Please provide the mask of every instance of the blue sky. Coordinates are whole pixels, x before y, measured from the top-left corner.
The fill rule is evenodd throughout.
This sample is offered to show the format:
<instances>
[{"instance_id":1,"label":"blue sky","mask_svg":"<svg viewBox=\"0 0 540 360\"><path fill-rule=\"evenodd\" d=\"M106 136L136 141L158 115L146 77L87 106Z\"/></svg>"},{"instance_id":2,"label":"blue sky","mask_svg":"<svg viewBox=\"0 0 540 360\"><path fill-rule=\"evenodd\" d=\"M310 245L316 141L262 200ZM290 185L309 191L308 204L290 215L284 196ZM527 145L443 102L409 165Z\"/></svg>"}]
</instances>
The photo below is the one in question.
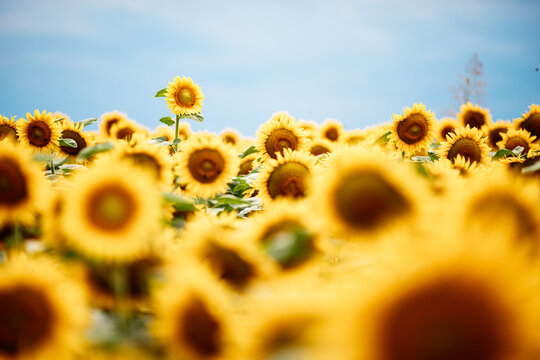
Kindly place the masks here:
<instances>
[{"instance_id":1,"label":"blue sky","mask_svg":"<svg viewBox=\"0 0 540 360\"><path fill-rule=\"evenodd\" d=\"M200 86L206 97L202 110L207 120L201 125L193 124L193 129L219 131L228 127L236 128L245 135L253 135L259 126L275 112L285 110L297 118L321 122L327 118L337 118L348 128L359 128L390 120L392 115L415 102L423 102L439 116L455 104L450 89L475 51L485 65L486 103L495 119L509 119L520 115L532 103L540 102L540 54L540 0L427 1L257 1L87 0L0 0L0 42L3 52L0 61L1 94L0 114L22 116L35 108L66 113L76 120L99 116L106 111L118 110L151 129L158 126L157 118L170 114L165 101L152 96L177 75L191 76Z\"/></svg>"}]
</instances>

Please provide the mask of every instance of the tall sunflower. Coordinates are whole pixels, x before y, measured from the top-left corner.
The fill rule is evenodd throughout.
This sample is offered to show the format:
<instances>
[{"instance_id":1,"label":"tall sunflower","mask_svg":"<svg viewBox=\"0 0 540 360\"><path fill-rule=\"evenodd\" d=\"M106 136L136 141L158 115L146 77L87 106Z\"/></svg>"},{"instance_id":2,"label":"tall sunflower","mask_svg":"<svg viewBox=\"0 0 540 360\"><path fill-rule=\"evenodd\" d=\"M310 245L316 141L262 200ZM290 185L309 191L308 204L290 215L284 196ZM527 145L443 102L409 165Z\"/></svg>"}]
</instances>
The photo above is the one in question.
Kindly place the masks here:
<instances>
[{"instance_id":1,"label":"tall sunflower","mask_svg":"<svg viewBox=\"0 0 540 360\"><path fill-rule=\"evenodd\" d=\"M94 143L84 130L83 132L83 124L75 124L70 120L66 119L61 121L62 129L62 138L67 139L71 139L75 141L77 146L75 147L63 146L59 146L59 149L62 154L69 156L72 161L75 160L80 151L87 147L92 145Z\"/></svg>"},{"instance_id":2,"label":"tall sunflower","mask_svg":"<svg viewBox=\"0 0 540 360\"><path fill-rule=\"evenodd\" d=\"M181 144L181 152L177 153L177 165L175 168L175 172L186 185L186 190L190 195L208 198L216 195L224 191L228 182L236 175L238 171L239 159L234 150L230 145L224 144L217 135L211 134L205 132L192 137Z\"/></svg>"},{"instance_id":3,"label":"tall sunflower","mask_svg":"<svg viewBox=\"0 0 540 360\"><path fill-rule=\"evenodd\" d=\"M454 133L449 134L446 141L442 143L440 148L438 151L440 156L448 159L454 162L454 160L457 155L461 155L463 158L468 159L472 162L486 163L489 152L489 147L486 143L486 137L478 129L467 126L464 128L457 129Z\"/></svg>"},{"instance_id":4,"label":"tall sunflower","mask_svg":"<svg viewBox=\"0 0 540 360\"><path fill-rule=\"evenodd\" d=\"M308 141L306 133L299 127L294 118L285 112L277 112L270 119L260 127L257 133L256 147L258 151L263 157L268 158L277 159L277 154L283 154L284 149L299 150L303 150L307 147Z\"/></svg>"},{"instance_id":5,"label":"tall sunflower","mask_svg":"<svg viewBox=\"0 0 540 360\"><path fill-rule=\"evenodd\" d=\"M489 110L481 107L477 104L473 105L472 103L468 102L461 106L460 110L456 116L458 121L465 127L468 126L471 128L481 129L482 127L491 123L491 116Z\"/></svg>"},{"instance_id":6,"label":"tall sunflower","mask_svg":"<svg viewBox=\"0 0 540 360\"><path fill-rule=\"evenodd\" d=\"M38 210L42 209L48 203L48 187L38 165L32 161L32 156L28 150L21 147L16 147L10 143L6 142L0 142L0 227L5 224L15 222L27 225L31 224L34 220Z\"/></svg>"},{"instance_id":7,"label":"tall sunflower","mask_svg":"<svg viewBox=\"0 0 540 360\"><path fill-rule=\"evenodd\" d=\"M299 199L307 196L310 190L312 174L315 166L316 158L304 151L292 151L289 149L284 149L283 155L279 152L276 159L267 159L259 173L254 186L258 193L264 203L268 203L278 198L283 197Z\"/></svg>"},{"instance_id":8,"label":"tall sunflower","mask_svg":"<svg viewBox=\"0 0 540 360\"><path fill-rule=\"evenodd\" d=\"M521 129L517 130L513 129L509 129L507 133L501 133L501 140L497 143L497 147L509 150L514 150L518 145L524 148L521 154L527 154L530 149L534 147L534 141L536 140L536 136L532 136L528 131Z\"/></svg>"},{"instance_id":9,"label":"tall sunflower","mask_svg":"<svg viewBox=\"0 0 540 360\"><path fill-rule=\"evenodd\" d=\"M65 191L65 206L62 215L62 226L68 241L72 246L81 252L93 258L114 261L122 261L135 259L145 254L149 247L149 242L159 231L161 211L160 195L149 175L125 163L111 161L99 163L95 168L85 172L77 173L73 179L73 185Z\"/></svg>"},{"instance_id":10,"label":"tall sunflower","mask_svg":"<svg viewBox=\"0 0 540 360\"><path fill-rule=\"evenodd\" d=\"M1 265L0 298L0 359L34 359L39 360L52 359L70 359L77 352L81 350L83 343L84 330L88 322L88 317L85 294L81 285L73 280L55 264L49 259L41 258L31 260L22 256L18 256Z\"/></svg>"},{"instance_id":11,"label":"tall sunflower","mask_svg":"<svg viewBox=\"0 0 540 360\"><path fill-rule=\"evenodd\" d=\"M0 116L0 141L5 139L14 143L18 143L17 128L17 123L16 116L14 116L10 119L4 116Z\"/></svg>"},{"instance_id":12,"label":"tall sunflower","mask_svg":"<svg viewBox=\"0 0 540 360\"><path fill-rule=\"evenodd\" d=\"M482 129L487 137L487 142L491 149L495 151L498 149L497 143L502 140L502 134L507 132L511 128L511 124L506 121L499 120L495 122L483 127Z\"/></svg>"},{"instance_id":13,"label":"tall sunflower","mask_svg":"<svg viewBox=\"0 0 540 360\"><path fill-rule=\"evenodd\" d=\"M540 141L540 105L536 104L529 105L529 111L523 114L521 118L515 119L514 118L514 122L516 129L522 129L528 131L532 136L536 136L536 142Z\"/></svg>"},{"instance_id":14,"label":"tall sunflower","mask_svg":"<svg viewBox=\"0 0 540 360\"><path fill-rule=\"evenodd\" d=\"M404 152L409 155L427 148L433 140L437 121L434 114L431 110L427 110L424 104L420 103L415 103L412 108L405 107L403 115L393 115L393 123L391 139L399 150Z\"/></svg>"},{"instance_id":15,"label":"tall sunflower","mask_svg":"<svg viewBox=\"0 0 540 360\"><path fill-rule=\"evenodd\" d=\"M41 113L36 109L33 116L29 113L26 114L27 121L21 119L17 123L17 134L21 143L33 150L39 152L43 152L58 151L58 143L61 136L61 125L55 122L52 114L45 111L45 110Z\"/></svg>"},{"instance_id":16,"label":"tall sunflower","mask_svg":"<svg viewBox=\"0 0 540 360\"><path fill-rule=\"evenodd\" d=\"M201 112L204 96L199 86L193 82L192 78L186 77L182 77L177 76L168 84L166 95L168 106L172 113L182 116L195 114Z\"/></svg>"}]
</instances>

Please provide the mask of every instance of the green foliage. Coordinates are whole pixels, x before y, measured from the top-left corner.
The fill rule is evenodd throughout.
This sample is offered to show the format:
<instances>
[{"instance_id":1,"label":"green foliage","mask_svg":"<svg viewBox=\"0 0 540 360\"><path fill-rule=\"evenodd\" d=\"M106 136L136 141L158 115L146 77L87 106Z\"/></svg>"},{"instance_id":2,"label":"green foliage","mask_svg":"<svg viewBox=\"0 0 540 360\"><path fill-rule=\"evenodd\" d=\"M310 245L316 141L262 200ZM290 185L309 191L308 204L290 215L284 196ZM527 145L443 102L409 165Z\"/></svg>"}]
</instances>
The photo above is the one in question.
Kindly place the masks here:
<instances>
[{"instance_id":1,"label":"green foliage","mask_svg":"<svg viewBox=\"0 0 540 360\"><path fill-rule=\"evenodd\" d=\"M89 147L87 147L81 150L78 155L77 160L79 161L83 161L88 159L100 153L107 152L113 149L114 147L113 143L111 142L107 142L103 143L99 143Z\"/></svg>"},{"instance_id":2,"label":"green foliage","mask_svg":"<svg viewBox=\"0 0 540 360\"><path fill-rule=\"evenodd\" d=\"M312 240L312 235L305 229L299 226L292 231L280 231L264 241L263 245L266 253L284 267L292 266L308 258L313 253Z\"/></svg>"},{"instance_id":3,"label":"green foliage","mask_svg":"<svg viewBox=\"0 0 540 360\"><path fill-rule=\"evenodd\" d=\"M154 97L166 97L167 92L167 88L162 88L164 89L159 90L155 95Z\"/></svg>"},{"instance_id":4,"label":"green foliage","mask_svg":"<svg viewBox=\"0 0 540 360\"><path fill-rule=\"evenodd\" d=\"M204 116L202 114L198 113L194 114L186 115L183 117L191 119L200 123L202 123L204 119Z\"/></svg>"},{"instance_id":5,"label":"green foliage","mask_svg":"<svg viewBox=\"0 0 540 360\"><path fill-rule=\"evenodd\" d=\"M173 193L164 192L162 194L164 201L165 201L172 204L175 210L180 211L195 211L196 209L195 205L191 202L185 198L179 196Z\"/></svg>"},{"instance_id":6,"label":"green foliage","mask_svg":"<svg viewBox=\"0 0 540 360\"><path fill-rule=\"evenodd\" d=\"M390 131L387 132L376 140L375 143L375 144L379 144L388 143L390 140L390 136L392 132Z\"/></svg>"},{"instance_id":7,"label":"green foliage","mask_svg":"<svg viewBox=\"0 0 540 360\"><path fill-rule=\"evenodd\" d=\"M87 126L97 122L99 120L96 118L90 118L88 119L87 119L77 122L77 125L82 124L82 126L83 128Z\"/></svg>"},{"instance_id":8,"label":"green foliage","mask_svg":"<svg viewBox=\"0 0 540 360\"><path fill-rule=\"evenodd\" d=\"M77 145L76 141L70 138L60 138L59 142L59 146L65 146L75 148L77 147Z\"/></svg>"},{"instance_id":9,"label":"green foliage","mask_svg":"<svg viewBox=\"0 0 540 360\"><path fill-rule=\"evenodd\" d=\"M160 122L166 124L167 126L171 126L175 124L175 119L174 121L171 117L167 116L168 117L163 117L159 119Z\"/></svg>"},{"instance_id":10,"label":"green foliage","mask_svg":"<svg viewBox=\"0 0 540 360\"><path fill-rule=\"evenodd\" d=\"M246 157L250 155L258 152L256 149L255 145L251 145L251 146L247 148L239 155L240 159L244 159Z\"/></svg>"},{"instance_id":11,"label":"green foliage","mask_svg":"<svg viewBox=\"0 0 540 360\"><path fill-rule=\"evenodd\" d=\"M497 160L507 156L514 157L518 157L520 156L524 149L524 148L520 146L516 146L513 150L503 149L499 149L496 153L492 155L494 160Z\"/></svg>"}]
</instances>

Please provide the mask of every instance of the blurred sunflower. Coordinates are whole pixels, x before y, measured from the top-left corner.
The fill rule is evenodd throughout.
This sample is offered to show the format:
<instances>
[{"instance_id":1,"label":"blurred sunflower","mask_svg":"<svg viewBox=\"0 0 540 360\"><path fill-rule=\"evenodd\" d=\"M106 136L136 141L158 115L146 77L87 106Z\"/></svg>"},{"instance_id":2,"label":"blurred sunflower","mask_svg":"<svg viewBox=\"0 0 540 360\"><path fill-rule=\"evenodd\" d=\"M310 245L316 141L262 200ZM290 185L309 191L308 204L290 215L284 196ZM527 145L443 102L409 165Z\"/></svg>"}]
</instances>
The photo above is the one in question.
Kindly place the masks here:
<instances>
[{"instance_id":1,"label":"blurred sunflower","mask_svg":"<svg viewBox=\"0 0 540 360\"><path fill-rule=\"evenodd\" d=\"M17 123L16 116L14 116L10 119L4 116L0 116L0 141L5 139L13 143L18 143L17 127Z\"/></svg>"},{"instance_id":2,"label":"blurred sunflower","mask_svg":"<svg viewBox=\"0 0 540 360\"><path fill-rule=\"evenodd\" d=\"M190 138L193 134L190 123L184 121L180 121L178 127L178 137L182 140L186 140Z\"/></svg>"},{"instance_id":3,"label":"blurred sunflower","mask_svg":"<svg viewBox=\"0 0 540 360\"><path fill-rule=\"evenodd\" d=\"M83 343L84 330L88 322L88 317L85 294L81 285L74 281L51 260L43 258L31 260L22 256L16 256L0 266L1 273L0 290L0 359L71 359L75 353L81 350Z\"/></svg>"},{"instance_id":4,"label":"blurred sunflower","mask_svg":"<svg viewBox=\"0 0 540 360\"><path fill-rule=\"evenodd\" d=\"M523 114L521 118L515 119L514 118L514 122L516 129L522 129L528 131L532 136L536 136L536 141L538 142L540 138L540 105L536 104L529 105L529 111Z\"/></svg>"},{"instance_id":5,"label":"blurred sunflower","mask_svg":"<svg viewBox=\"0 0 540 360\"><path fill-rule=\"evenodd\" d=\"M318 135L321 137L333 142L340 142L344 132L343 125L338 120L334 119L327 119L318 127Z\"/></svg>"},{"instance_id":6,"label":"blurred sunflower","mask_svg":"<svg viewBox=\"0 0 540 360\"><path fill-rule=\"evenodd\" d=\"M297 125L305 132L307 137L311 139L315 137L317 128L317 124L315 121L311 121L303 120L299 119L301 120L298 120Z\"/></svg>"},{"instance_id":7,"label":"blurred sunflower","mask_svg":"<svg viewBox=\"0 0 540 360\"><path fill-rule=\"evenodd\" d=\"M499 146L496 144L502 140L502 134L508 132L512 125L506 121L499 120L495 122L483 127L482 129L484 133L487 137L487 143L491 148L492 150L497 151Z\"/></svg>"},{"instance_id":8,"label":"blurred sunflower","mask_svg":"<svg viewBox=\"0 0 540 360\"><path fill-rule=\"evenodd\" d=\"M343 143L349 145L353 146L355 145L359 145L368 138L369 134L369 131L358 129L353 129L355 130L346 131L343 135Z\"/></svg>"},{"instance_id":9,"label":"blurred sunflower","mask_svg":"<svg viewBox=\"0 0 540 360\"><path fill-rule=\"evenodd\" d=\"M458 122L453 118L446 117L442 119L441 119L438 124L436 134L436 138L437 138L439 142L443 142L447 140L447 135L451 134L449 133L454 133L456 129L461 127L461 124Z\"/></svg>"},{"instance_id":10,"label":"blurred sunflower","mask_svg":"<svg viewBox=\"0 0 540 360\"><path fill-rule=\"evenodd\" d=\"M452 165L454 169L458 170L461 176L466 177L473 172L478 168L483 166L480 163L472 161L468 158L464 157L459 154L454 158Z\"/></svg>"},{"instance_id":11,"label":"blurred sunflower","mask_svg":"<svg viewBox=\"0 0 540 360\"><path fill-rule=\"evenodd\" d=\"M517 130L513 129L509 129L507 133L501 133L501 140L496 144L500 148L510 150L514 150L518 145L524 148L521 154L527 154L532 147L534 147L534 141L536 140L536 136L532 136L528 131L521 129Z\"/></svg>"},{"instance_id":12,"label":"blurred sunflower","mask_svg":"<svg viewBox=\"0 0 540 360\"><path fill-rule=\"evenodd\" d=\"M62 138L67 139L71 139L75 141L77 146L75 147L63 146L59 146L60 153L64 155L69 157L73 162L81 150L93 144L91 138L83 130L83 125L73 123L70 119L66 119L61 121L62 129Z\"/></svg>"},{"instance_id":13,"label":"blurred sunflower","mask_svg":"<svg viewBox=\"0 0 540 360\"><path fill-rule=\"evenodd\" d=\"M464 127L468 126L471 128L481 129L482 127L491 123L491 116L488 109L483 108L476 104L474 105L468 102L462 105L459 112L456 114L457 119Z\"/></svg>"},{"instance_id":14,"label":"blurred sunflower","mask_svg":"<svg viewBox=\"0 0 540 360\"><path fill-rule=\"evenodd\" d=\"M101 121L99 126L102 134L107 137L111 137L111 129L113 125L119 125L125 122L128 122L129 120L126 115L117 111L112 111L114 112L110 112L104 113L101 117Z\"/></svg>"},{"instance_id":15,"label":"blurred sunflower","mask_svg":"<svg viewBox=\"0 0 540 360\"><path fill-rule=\"evenodd\" d=\"M151 135L153 138L158 137L164 137L167 141L171 142L175 139L174 131L171 127L163 125L160 125L153 131Z\"/></svg>"},{"instance_id":16,"label":"blurred sunflower","mask_svg":"<svg viewBox=\"0 0 540 360\"><path fill-rule=\"evenodd\" d=\"M250 173L254 168L254 161L259 157L258 153L254 153L247 156L240 160L238 175L246 175Z\"/></svg>"},{"instance_id":17,"label":"blurred sunflower","mask_svg":"<svg viewBox=\"0 0 540 360\"><path fill-rule=\"evenodd\" d=\"M457 155L461 155L463 158L468 159L472 162L477 162L481 164L486 162L489 154L489 147L486 143L486 139L478 129L467 126L466 127L458 129L453 133L448 134L446 141L442 143L438 151L440 157L446 158L454 162Z\"/></svg>"},{"instance_id":18,"label":"blurred sunflower","mask_svg":"<svg viewBox=\"0 0 540 360\"><path fill-rule=\"evenodd\" d=\"M55 122L51 113L47 113L45 110L41 113L36 109L33 116L29 113L26 114L27 121L22 120L22 119L17 122L17 135L21 143L34 151L43 152L58 151L58 143L61 136L61 125Z\"/></svg>"},{"instance_id":19,"label":"blurred sunflower","mask_svg":"<svg viewBox=\"0 0 540 360\"><path fill-rule=\"evenodd\" d=\"M327 139L318 137L316 138L315 138L309 143L308 148L309 153L314 156L318 156L324 154L328 154L332 152L335 148L335 143L332 142Z\"/></svg>"},{"instance_id":20,"label":"blurred sunflower","mask_svg":"<svg viewBox=\"0 0 540 360\"><path fill-rule=\"evenodd\" d=\"M186 190L190 195L208 198L225 191L227 183L237 174L238 170L239 159L234 150L230 145L224 144L217 135L211 134L205 132L194 136L181 144L181 152L177 153L177 165L175 168L175 172L186 185Z\"/></svg>"},{"instance_id":21,"label":"blurred sunflower","mask_svg":"<svg viewBox=\"0 0 540 360\"><path fill-rule=\"evenodd\" d=\"M319 210L315 213L321 221L321 227L335 235L346 236L359 236L372 235L381 231L389 231L399 223L412 224L419 213L419 202L427 200L419 181L404 164L392 162L383 154L379 151L373 151L360 147L351 147L336 150L315 179L313 203Z\"/></svg>"},{"instance_id":22,"label":"blurred sunflower","mask_svg":"<svg viewBox=\"0 0 540 360\"><path fill-rule=\"evenodd\" d=\"M127 120L122 122L118 122L111 126L110 131L110 137L113 139L131 141L134 136L138 134L144 135L146 130L133 121Z\"/></svg>"},{"instance_id":23,"label":"blurred sunflower","mask_svg":"<svg viewBox=\"0 0 540 360\"><path fill-rule=\"evenodd\" d=\"M304 151L293 151L289 149L284 149L283 155L279 152L276 159L267 159L259 173L256 181L253 186L258 191L258 195L264 203L269 203L278 198L283 197L299 199L307 196L310 190L312 174L315 166L316 158Z\"/></svg>"},{"instance_id":24,"label":"blurred sunflower","mask_svg":"<svg viewBox=\"0 0 540 360\"><path fill-rule=\"evenodd\" d=\"M299 127L294 118L285 112L277 112L270 119L260 127L257 133L256 147L259 153L264 157L268 157L273 159L277 159L277 154L283 154L284 149L299 150L305 150L308 143L308 139L305 132Z\"/></svg>"},{"instance_id":25,"label":"blurred sunflower","mask_svg":"<svg viewBox=\"0 0 540 360\"><path fill-rule=\"evenodd\" d=\"M0 142L0 226L9 223L19 223L24 225L28 225L32 224L39 209L46 205L48 201L48 188L39 166L32 161L32 156L28 150L22 147L16 147L8 142Z\"/></svg>"},{"instance_id":26,"label":"blurred sunflower","mask_svg":"<svg viewBox=\"0 0 540 360\"><path fill-rule=\"evenodd\" d=\"M152 326L152 332L158 340L165 345L168 357L176 359L182 358L195 360L224 359L228 358L233 359L237 341L232 324L231 315L227 306L225 294L221 290L209 276L187 260L179 269L171 272L172 276L168 280L163 287L154 293L155 320Z\"/></svg>"},{"instance_id":27,"label":"blurred sunflower","mask_svg":"<svg viewBox=\"0 0 540 360\"><path fill-rule=\"evenodd\" d=\"M220 136L223 142L235 147L238 145L241 139L241 135L235 130L231 129L224 129L220 135Z\"/></svg>"},{"instance_id":28,"label":"blurred sunflower","mask_svg":"<svg viewBox=\"0 0 540 360\"><path fill-rule=\"evenodd\" d=\"M196 114L201 112L204 96L199 86L193 82L192 78L186 77L182 77L177 76L168 84L166 95L168 106L172 113L181 116Z\"/></svg>"},{"instance_id":29,"label":"blurred sunflower","mask_svg":"<svg viewBox=\"0 0 540 360\"><path fill-rule=\"evenodd\" d=\"M160 195L149 175L125 163L111 161L101 163L89 171L74 174L73 184L65 193L65 204L62 221L63 230L69 242L74 248L90 257L110 261L123 261L132 260L142 256L147 252L150 240L156 235L160 225L161 209Z\"/></svg>"},{"instance_id":30,"label":"blurred sunflower","mask_svg":"<svg viewBox=\"0 0 540 360\"><path fill-rule=\"evenodd\" d=\"M393 115L393 120L392 133L390 136L391 141L393 141L398 149L409 155L428 148L433 139L435 132L435 127L437 123L434 113L426 109L425 105L421 103L415 103L412 108L406 107L403 115Z\"/></svg>"}]
</instances>

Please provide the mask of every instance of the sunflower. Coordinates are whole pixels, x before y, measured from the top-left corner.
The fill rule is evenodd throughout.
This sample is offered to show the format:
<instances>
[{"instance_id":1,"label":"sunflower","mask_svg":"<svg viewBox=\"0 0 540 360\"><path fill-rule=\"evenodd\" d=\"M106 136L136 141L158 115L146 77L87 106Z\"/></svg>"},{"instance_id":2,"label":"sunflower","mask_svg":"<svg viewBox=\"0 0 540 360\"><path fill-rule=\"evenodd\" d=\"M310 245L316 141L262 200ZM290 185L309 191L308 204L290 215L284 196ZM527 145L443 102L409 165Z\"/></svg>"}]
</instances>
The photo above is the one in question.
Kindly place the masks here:
<instances>
[{"instance_id":1,"label":"sunflower","mask_svg":"<svg viewBox=\"0 0 540 360\"><path fill-rule=\"evenodd\" d=\"M313 205L319 210L315 213L321 220L321 229L334 235L346 236L361 236L372 235L381 231L388 231L395 225L402 222L406 224L413 223L420 211L419 200L425 200L425 195L419 181L404 164L390 161L388 157L381 153L360 147L346 147L335 151L316 177L314 187Z\"/></svg>"},{"instance_id":2,"label":"sunflower","mask_svg":"<svg viewBox=\"0 0 540 360\"><path fill-rule=\"evenodd\" d=\"M246 175L250 173L254 168L254 164L255 160L259 157L258 153L254 153L247 156L240 160L238 175Z\"/></svg>"},{"instance_id":3,"label":"sunflower","mask_svg":"<svg viewBox=\"0 0 540 360\"><path fill-rule=\"evenodd\" d=\"M454 119L455 118L446 117L442 119L438 123L437 127L436 136L439 142L443 142L447 140L447 136L451 133L455 133L455 130L461 127L461 124Z\"/></svg>"},{"instance_id":4,"label":"sunflower","mask_svg":"<svg viewBox=\"0 0 540 360\"><path fill-rule=\"evenodd\" d=\"M57 123L55 123L52 114L45 111L45 110L41 113L36 109L33 116L29 113L26 113L27 121L22 120L22 119L17 122L17 135L21 143L35 151L43 152L58 151L58 143L61 136L61 126Z\"/></svg>"},{"instance_id":5,"label":"sunflower","mask_svg":"<svg viewBox=\"0 0 540 360\"><path fill-rule=\"evenodd\" d=\"M79 123L80 124L75 124L70 120L66 119L61 121L62 129L62 138L67 139L71 139L75 141L77 145L76 147L63 146L59 146L60 153L64 155L69 157L73 162L81 150L93 144L91 138L83 130L83 125Z\"/></svg>"},{"instance_id":6,"label":"sunflower","mask_svg":"<svg viewBox=\"0 0 540 360\"><path fill-rule=\"evenodd\" d=\"M495 122L483 127L482 129L484 133L487 137L487 143L491 148L492 150L497 151L498 149L497 143L502 140L502 134L507 132L511 128L511 124L506 121L499 120Z\"/></svg>"},{"instance_id":7,"label":"sunflower","mask_svg":"<svg viewBox=\"0 0 540 360\"><path fill-rule=\"evenodd\" d=\"M435 128L437 121L434 114L431 110L426 110L425 104L419 103L414 103L412 109L408 107L404 109L404 115L399 115L393 114L393 120L392 133L389 138L395 143L398 150L402 151L409 155L421 150L428 148L433 139L435 132Z\"/></svg>"},{"instance_id":8,"label":"sunflower","mask_svg":"<svg viewBox=\"0 0 540 360\"><path fill-rule=\"evenodd\" d=\"M308 146L308 150L310 154L314 156L318 156L324 154L328 154L330 153L336 148L335 143L332 142L327 139L323 138L317 137L310 142Z\"/></svg>"},{"instance_id":9,"label":"sunflower","mask_svg":"<svg viewBox=\"0 0 540 360\"><path fill-rule=\"evenodd\" d=\"M5 139L14 143L18 143L17 126L17 120L15 120L16 116L14 116L10 119L4 116L0 116L0 141Z\"/></svg>"},{"instance_id":10,"label":"sunflower","mask_svg":"<svg viewBox=\"0 0 540 360\"><path fill-rule=\"evenodd\" d=\"M349 145L353 146L355 145L359 145L368 138L369 134L369 131L359 129L355 129L353 130L345 131L345 132L342 137L343 137L343 143Z\"/></svg>"},{"instance_id":11,"label":"sunflower","mask_svg":"<svg viewBox=\"0 0 540 360\"><path fill-rule=\"evenodd\" d=\"M181 144L181 151L177 156L177 165L174 172L180 177L182 182L186 183L186 190L190 195L208 198L216 195L224 191L228 182L237 174L238 170L239 159L231 146L223 143L218 136L204 132L194 136Z\"/></svg>"},{"instance_id":12,"label":"sunflower","mask_svg":"<svg viewBox=\"0 0 540 360\"><path fill-rule=\"evenodd\" d=\"M171 142L175 139L174 131L171 127L163 125L160 125L153 131L151 135L153 138L158 137L164 137L167 141Z\"/></svg>"},{"instance_id":13,"label":"sunflower","mask_svg":"<svg viewBox=\"0 0 540 360\"><path fill-rule=\"evenodd\" d=\"M258 192L259 196L264 203L269 203L278 198L284 197L297 199L304 198L308 194L310 190L312 174L315 166L316 158L304 151L293 151L289 149L285 149L283 155L279 152L276 159L267 159L259 173L256 181L254 187Z\"/></svg>"},{"instance_id":14,"label":"sunflower","mask_svg":"<svg viewBox=\"0 0 540 360\"><path fill-rule=\"evenodd\" d=\"M298 119L297 125L305 132L308 137L308 138L312 138L315 136L317 128L317 123L314 121L309 121L300 119L299 121Z\"/></svg>"},{"instance_id":15,"label":"sunflower","mask_svg":"<svg viewBox=\"0 0 540 360\"><path fill-rule=\"evenodd\" d=\"M529 105L529 111L523 114L521 118L515 119L514 118L514 122L516 129L523 129L529 132L532 136L536 136L536 140L538 143L540 136L540 105L536 104Z\"/></svg>"},{"instance_id":16,"label":"sunflower","mask_svg":"<svg viewBox=\"0 0 540 360\"><path fill-rule=\"evenodd\" d=\"M145 129L133 121L128 120L116 123L111 126L110 133L110 137L114 139L121 140L125 140L129 142L135 135L140 134L144 137L146 137L146 129Z\"/></svg>"},{"instance_id":17,"label":"sunflower","mask_svg":"<svg viewBox=\"0 0 540 360\"><path fill-rule=\"evenodd\" d=\"M190 123L182 121L180 121L178 127L178 137L182 140L186 140L190 138L193 134Z\"/></svg>"},{"instance_id":18,"label":"sunflower","mask_svg":"<svg viewBox=\"0 0 540 360\"><path fill-rule=\"evenodd\" d=\"M0 227L8 223L19 223L24 225L28 225L32 224L38 211L43 209L46 205L48 200L48 187L39 167L32 160L32 156L29 151L21 147L16 147L10 143L6 142L0 142Z\"/></svg>"},{"instance_id":19,"label":"sunflower","mask_svg":"<svg viewBox=\"0 0 540 360\"><path fill-rule=\"evenodd\" d=\"M104 113L101 117L100 130L103 135L107 137L111 137L111 129L113 125L118 125L129 121L128 117L123 113L116 111L112 111L114 112L110 112Z\"/></svg>"},{"instance_id":20,"label":"sunflower","mask_svg":"<svg viewBox=\"0 0 540 360\"><path fill-rule=\"evenodd\" d=\"M172 113L181 116L196 114L201 112L204 96L199 86L193 82L192 78L186 77L181 77L177 76L168 85L166 95L168 106Z\"/></svg>"},{"instance_id":21,"label":"sunflower","mask_svg":"<svg viewBox=\"0 0 540 360\"><path fill-rule=\"evenodd\" d=\"M30 259L22 256L16 256L0 267L1 274L0 291L0 359L70 359L77 352L81 350L85 328L88 322L85 294L82 287L50 260L43 258Z\"/></svg>"},{"instance_id":22,"label":"sunflower","mask_svg":"<svg viewBox=\"0 0 540 360\"><path fill-rule=\"evenodd\" d=\"M263 157L268 158L277 159L277 154L283 154L284 149L299 150L303 150L307 147L308 141L307 135L298 125L295 119L286 112L277 112L270 119L260 127L257 133L256 147L258 151Z\"/></svg>"},{"instance_id":23,"label":"sunflower","mask_svg":"<svg viewBox=\"0 0 540 360\"><path fill-rule=\"evenodd\" d=\"M177 265L178 269L170 270L170 277L163 287L154 293L155 320L152 326L152 332L159 341L164 344L169 358L177 359L181 358L199 360L235 358L232 354L236 351L237 336L235 334L225 295L222 290L208 274L187 259L181 264Z\"/></svg>"},{"instance_id":24,"label":"sunflower","mask_svg":"<svg viewBox=\"0 0 540 360\"><path fill-rule=\"evenodd\" d=\"M454 162L457 155L461 155L463 158L468 159L472 162L477 162L481 164L486 162L489 154L489 147L486 143L486 139L478 129L467 126L464 128L457 129L454 133L449 134L446 141L442 143L438 151L440 157L446 158Z\"/></svg>"},{"instance_id":25,"label":"sunflower","mask_svg":"<svg viewBox=\"0 0 540 360\"><path fill-rule=\"evenodd\" d=\"M491 116L488 109L483 108L476 104L474 105L468 102L462 105L458 114L456 115L458 120L464 127L468 126L471 128L481 129L482 127L491 123Z\"/></svg>"},{"instance_id":26,"label":"sunflower","mask_svg":"<svg viewBox=\"0 0 540 360\"><path fill-rule=\"evenodd\" d=\"M229 144L234 147L236 147L239 143L241 139L241 135L236 131L232 129L225 129L220 135L221 138L223 142Z\"/></svg>"},{"instance_id":27,"label":"sunflower","mask_svg":"<svg viewBox=\"0 0 540 360\"><path fill-rule=\"evenodd\" d=\"M344 132L343 125L338 120L334 119L327 119L318 127L318 135L329 140L333 142L340 142L342 138Z\"/></svg>"},{"instance_id":28,"label":"sunflower","mask_svg":"<svg viewBox=\"0 0 540 360\"><path fill-rule=\"evenodd\" d=\"M99 163L96 167L88 171L75 174L73 178L73 186L65 191L65 205L62 217L63 230L72 246L81 252L91 257L113 261L123 261L135 259L145 254L148 249L149 242L159 229L161 212L160 195L149 175L125 163L112 161Z\"/></svg>"},{"instance_id":29,"label":"sunflower","mask_svg":"<svg viewBox=\"0 0 540 360\"><path fill-rule=\"evenodd\" d=\"M468 158L464 157L459 154L454 158L452 165L454 169L458 170L461 176L466 177L471 173L472 173L477 169L482 167L484 165L482 165L477 162L472 161Z\"/></svg>"},{"instance_id":30,"label":"sunflower","mask_svg":"<svg viewBox=\"0 0 540 360\"><path fill-rule=\"evenodd\" d=\"M400 256L393 261L400 270L399 275L380 276L378 285L371 291L353 296L349 292L350 304L342 305L343 315L335 317L339 323L339 334L355 334L336 338L335 357L340 359L425 360L447 359L452 360L478 359L489 360L534 359L532 351L538 348L539 308L536 286L532 285L531 272L519 261L507 253L496 251L485 252L471 251L460 253L440 251L440 242L437 249L431 249L432 253L415 250L411 256Z\"/></svg>"},{"instance_id":31,"label":"sunflower","mask_svg":"<svg viewBox=\"0 0 540 360\"><path fill-rule=\"evenodd\" d=\"M507 133L502 133L501 136L502 139L497 143L497 146L502 149L513 150L518 146L524 147L522 154L527 154L532 147L534 147L534 141L536 140L536 136L532 136L528 131L521 129L517 130L513 129L509 129Z\"/></svg>"}]
</instances>

